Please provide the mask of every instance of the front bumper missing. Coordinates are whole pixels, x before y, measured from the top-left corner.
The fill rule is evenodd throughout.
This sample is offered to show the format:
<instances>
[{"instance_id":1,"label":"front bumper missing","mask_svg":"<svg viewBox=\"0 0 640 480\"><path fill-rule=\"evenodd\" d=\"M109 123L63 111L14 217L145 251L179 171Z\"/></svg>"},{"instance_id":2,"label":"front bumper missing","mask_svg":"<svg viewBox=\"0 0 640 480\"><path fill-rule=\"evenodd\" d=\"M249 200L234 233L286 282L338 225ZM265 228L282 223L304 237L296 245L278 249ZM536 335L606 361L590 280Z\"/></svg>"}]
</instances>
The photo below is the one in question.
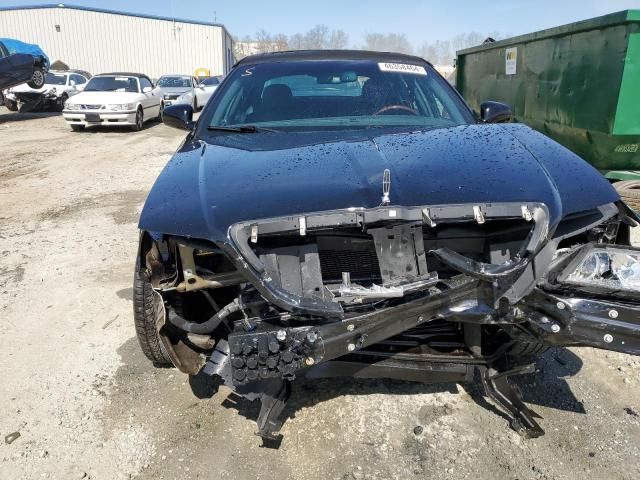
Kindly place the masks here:
<instances>
[{"instance_id":1,"label":"front bumper missing","mask_svg":"<svg viewBox=\"0 0 640 480\"><path fill-rule=\"evenodd\" d=\"M507 413L515 430L527 437L538 437L543 431L508 381L510 376L533 372L533 365L506 371L500 360L516 339L539 341L552 345L586 345L640 355L640 305L632 299L618 301L613 295L594 297L566 286L558 290L547 288L546 275L557 267L554 258L561 240L585 232L623 212L614 205L605 205L579 222L550 228L548 210L541 204L490 204L429 207L382 207L370 210L353 209L241 223L231 226L227 243L219 245L233 261L240 274L255 287L267 303L284 309L280 328L256 317L251 329L236 328L217 348L204 367L204 373L219 375L238 392L252 392L264 401L259 420L259 434L266 438L273 438L281 424L277 417L290 393L289 382L303 371L312 376L341 375L368 377L388 377L419 381L469 381L479 378L487 396ZM503 264L482 263L443 248L428 252L461 274L440 280L435 272L423 272L421 260L416 261L418 273L408 281L364 287L351 284L348 275L343 277L337 301L296 294L270 272L265 255L257 254L251 247L263 236L285 233L305 237L336 228L356 228L378 240L376 230L382 225L392 225L391 229L404 240L411 238L413 227L432 228L442 222L474 222L481 224L494 219L521 219L531 223L531 229L518 254ZM425 354L415 358L393 353L384 355L375 348L402 333L439 322L464 328L464 339L468 349L457 356ZM467 341L467 330L479 332L482 326L498 327L514 339L487 355L480 342ZM366 301L370 298L385 300L360 310L352 309L348 299ZM416 257L426 254L417 242L412 242ZM308 243L296 251L301 258L310 251ZM401 251L402 246L386 244L382 250Z\"/></svg>"},{"instance_id":2,"label":"front bumper missing","mask_svg":"<svg viewBox=\"0 0 640 480\"><path fill-rule=\"evenodd\" d=\"M297 295L286 289L272 274L252 249L249 243L256 243L260 235L293 233L304 237L316 231L338 228L357 228L365 232L385 224L404 224L433 227L440 223L471 222L482 224L490 220L524 219L533 223L531 232L517 256L505 265L478 263L464 264L467 259L445 248L435 252L441 260L462 272L486 281L497 282L496 302L506 294L512 304L528 292L524 291L514 293L511 288L518 278L524 275L532 259L548 239L549 231L549 211L543 203L495 203L476 205L449 205L410 207L380 207L372 209L356 208L239 223L231 226L228 233L228 242L220 246L234 262L236 266L251 282L265 299L283 309L295 313L343 318L344 310L339 303L320 298ZM380 262L387 261L390 269L396 268L392 265L393 259L384 259L384 249L377 248ZM414 280L422 283L424 278ZM529 291L534 285L529 282Z\"/></svg>"}]
</instances>

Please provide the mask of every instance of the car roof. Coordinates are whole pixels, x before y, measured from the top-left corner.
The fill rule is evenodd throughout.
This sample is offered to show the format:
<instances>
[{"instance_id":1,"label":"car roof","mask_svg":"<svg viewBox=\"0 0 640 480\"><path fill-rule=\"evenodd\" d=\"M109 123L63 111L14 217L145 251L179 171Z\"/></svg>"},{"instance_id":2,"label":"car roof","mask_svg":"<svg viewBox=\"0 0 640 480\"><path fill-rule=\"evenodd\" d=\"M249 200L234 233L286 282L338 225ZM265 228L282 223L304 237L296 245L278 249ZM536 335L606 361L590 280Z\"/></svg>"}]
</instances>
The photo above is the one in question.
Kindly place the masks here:
<instances>
[{"instance_id":1,"label":"car roof","mask_svg":"<svg viewBox=\"0 0 640 480\"><path fill-rule=\"evenodd\" d=\"M145 78L153 85L154 83L149 76L148 76L144 74L131 72L109 72L107 73L101 73L94 76L94 77L105 76L118 76L135 77L139 79Z\"/></svg>"},{"instance_id":2,"label":"car roof","mask_svg":"<svg viewBox=\"0 0 640 480\"><path fill-rule=\"evenodd\" d=\"M297 51L285 51L265 53L248 56L239 61L236 65L290 61L334 60L369 60L385 62L400 62L409 63L430 64L429 62L417 56L399 53L387 52L380 52L361 50L299 50Z\"/></svg>"},{"instance_id":3,"label":"car roof","mask_svg":"<svg viewBox=\"0 0 640 480\"><path fill-rule=\"evenodd\" d=\"M190 78L195 76L188 74L171 73L173 74L164 74L159 78L168 77L188 77Z\"/></svg>"},{"instance_id":4,"label":"car roof","mask_svg":"<svg viewBox=\"0 0 640 480\"><path fill-rule=\"evenodd\" d=\"M96 75L97 76L128 76L130 77L149 78L147 75L139 73L129 72L109 72L105 73L101 73Z\"/></svg>"},{"instance_id":5,"label":"car roof","mask_svg":"<svg viewBox=\"0 0 640 480\"><path fill-rule=\"evenodd\" d=\"M64 74L80 74L86 77L91 78L91 74L89 72L81 70L75 69L71 69L61 70L53 69L48 71L51 73Z\"/></svg>"}]
</instances>

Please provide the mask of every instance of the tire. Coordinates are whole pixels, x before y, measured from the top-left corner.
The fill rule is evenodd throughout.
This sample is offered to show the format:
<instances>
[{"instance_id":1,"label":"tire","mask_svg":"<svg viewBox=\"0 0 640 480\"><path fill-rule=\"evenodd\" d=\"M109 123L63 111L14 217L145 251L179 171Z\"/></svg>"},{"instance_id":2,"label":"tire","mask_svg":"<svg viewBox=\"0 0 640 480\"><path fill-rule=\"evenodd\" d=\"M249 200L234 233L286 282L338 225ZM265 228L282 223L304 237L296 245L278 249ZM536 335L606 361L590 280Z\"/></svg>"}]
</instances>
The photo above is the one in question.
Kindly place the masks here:
<instances>
[{"instance_id":1,"label":"tire","mask_svg":"<svg viewBox=\"0 0 640 480\"><path fill-rule=\"evenodd\" d=\"M68 95L65 93L63 93L60 98L59 97L56 101L55 108L56 111L61 112L63 111L66 100L68 100Z\"/></svg>"},{"instance_id":2,"label":"tire","mask_svg":"<svg viewBox=\"0 0 640 480\"><path fill-rule=\"evenodd\" d=\"M515 357L536 356L542 354L550 348L548 346L542 343L533 341L535 342L517 341L511 348L508 352L508 356Z\"/></svg>"},{"instance_id":3,"label":"tire","mask_svg":"<svg viewBox=\"0 0 640 480\"><path fill-rule=\"evenodd\" d=\"M193 107L193 113L198 112L198 108L199 108L197 101L197 98L194 94Z\"/></svg>"},{"instance_id":4,"label":"tire","mask_svg":"<svg viewBox=\"0 0 640 480\"><path fill-rule=\"evenodd\" d=\"M165 103L161 102L160 107L159 114L156 120L160 122L163 122L163 118L164 104Z\"/></svg>"},{"instance_id":5,"label":"tire","mask_svg":"<svg viewBox=\"0 0 640 480\"><path fill-rule=\"evenodd\" d=\"M144 354L155 366L160 367L168 366L172 365L171 361L162 344L156 326L156 318L159 313L157 302L151 284L144 278L137 265L134 276L133 295L134 322L137 339Z\"/></svg>"},{"instance_id":6,"label":"tire","mask_svg":"<svg viewBox=\"0 0 640 480\"><path fill-rule=\"evenodd\" d=\"M619 182L613 185L620 195L623 201L632 209L637 212L640 212L640 181L625 181L623 182Z\"/></svg>"},{"instance_id":7,"label":"tire","mask_svg":"<svg viewBox=\"0 0 640 480\"><path fill-rule=\"evenodd\" d=\"M26 84L30 87L34 89L39 89L43 87L45 83L45 72L43 69L35 67L31 80Z\"/></svg>"},{"instance_id":8,"label":"tire","mask_svg":"<svg viewBox=\"0 0 640 480\"><path fill-rule=\"evenodd\" d=\"M17 102L13 101L9 99L5 98L4 103L5 103L5 107L10 111L14 112L18 111L18 106Z\"/></svg>"},{"instance_id":9,"label":"tire","mask_svg":"<svg viewBox=\"0 0 640 480\"><path fill-rule=\"evenodd\" d=\"M140 131L143 129L144 123L144 113L142 108L140 107L139 106L136 112L136 123L130 128L134 131Z\"/></svg>"},{"instance_id":10,"label":"tire","mask_svg":"<svg viewBox=\"0 0 640 480\"><path fill-rule=\"evenodd\" d=\"M71 127L72 131L77 132L83 131L85 128L85 126L83 125L71 125Z\"/></svg>"}]
</instances>

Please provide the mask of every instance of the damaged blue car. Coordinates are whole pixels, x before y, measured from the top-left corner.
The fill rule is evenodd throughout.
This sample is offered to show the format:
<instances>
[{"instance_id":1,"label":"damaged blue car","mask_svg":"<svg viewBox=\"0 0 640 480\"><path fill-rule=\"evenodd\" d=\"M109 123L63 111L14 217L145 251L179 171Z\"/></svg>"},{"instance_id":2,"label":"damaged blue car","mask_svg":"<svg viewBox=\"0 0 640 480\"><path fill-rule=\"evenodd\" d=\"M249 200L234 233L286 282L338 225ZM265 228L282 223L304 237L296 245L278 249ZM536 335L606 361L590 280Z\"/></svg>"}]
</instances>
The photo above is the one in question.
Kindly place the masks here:
<instances>
[{"instance_id":1,"label":"damaged blue car","mask_svg":"<svg viewBox=\"0 0 640 480\"><path fill-rule=\"evenodd\" d=\"M29 87L36 89L42 88L45 83L45 77L50 65L49 58L39 46L25 43L18 40L6 38L0 38L0 91L23 83L27 83Z\"/></svg>"},{"instance_id":2,"label":"damaged blue car","mask_svg":"<svg viewBox=\"0 0 640 480\"><path fill-rule=\"evenodd\" d=\"M510 107L488 100L476 114L428 62L414 56L360 51L303 51L266 54L242 59L222 83L195 123L190 105L175 105L164 110L164 123L185 130L186 138L153 186L139 221L140 239L134 282L135 327L143 352L155 365L172 364L184 373L214 376L243 396L262 401L257 433L266 439L276 438L282 423L281 414L297 377L393 378L421 382L475 382L510 419L512 428L531 438L544 432L509 380L514 376L534 371L532 359L550 346L587 346L640 354L640 251L630 246L630 228L639 222L605 178L575 154L525 125L511 123Z\"/></svg>"}]
</instances>

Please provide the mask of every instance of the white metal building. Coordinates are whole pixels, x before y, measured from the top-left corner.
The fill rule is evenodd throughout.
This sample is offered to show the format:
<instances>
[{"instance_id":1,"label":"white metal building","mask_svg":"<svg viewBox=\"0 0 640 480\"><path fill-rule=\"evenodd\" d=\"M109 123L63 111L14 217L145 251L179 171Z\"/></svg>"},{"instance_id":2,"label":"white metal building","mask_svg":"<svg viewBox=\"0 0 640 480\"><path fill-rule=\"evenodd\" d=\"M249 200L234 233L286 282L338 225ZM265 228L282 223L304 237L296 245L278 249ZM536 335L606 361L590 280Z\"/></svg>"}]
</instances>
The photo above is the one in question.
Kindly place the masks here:
<instances>
[{"instance_id":1,"label":"white metal building","mask_svg":"<svg viewBox=\"0 0 640 480\"><path fill-rule=\"evenodd\" d=\"M47 54L51 61L60 60L73 68L86 70L93 74L116 71L132 71L146 74L153 78L169 73L195 74L196 69L209 69L211 75L224 75L230 70L234 62L232 37L223 25L205 22L133 14L124 12L57 4L22 7L0 7L0 37L15 38L25 42L38 44Z\"/></svg>"}]
</instances>

